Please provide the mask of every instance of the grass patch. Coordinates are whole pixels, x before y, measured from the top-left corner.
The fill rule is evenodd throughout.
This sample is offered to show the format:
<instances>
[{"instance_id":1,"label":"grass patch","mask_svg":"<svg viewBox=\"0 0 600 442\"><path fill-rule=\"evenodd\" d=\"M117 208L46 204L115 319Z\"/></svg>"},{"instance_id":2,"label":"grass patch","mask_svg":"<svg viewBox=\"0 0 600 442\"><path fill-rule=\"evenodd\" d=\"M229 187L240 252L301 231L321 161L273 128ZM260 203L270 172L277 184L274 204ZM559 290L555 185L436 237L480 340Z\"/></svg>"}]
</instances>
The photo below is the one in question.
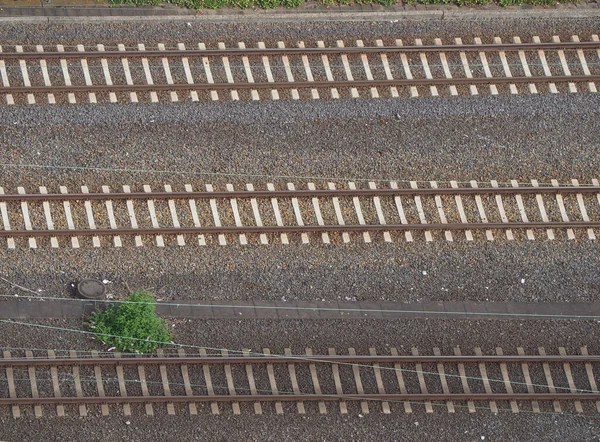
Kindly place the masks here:
<instances>
[{"instance_id":1,"label":"grass patch","mask_svg":"<svg viewBox=\"0 0 600 442\"><path fill-rule=\"evenodd\" d=\"M168 3L192 9L213 9L225 7L237 7L243 9L253 8L270 9L278 7L284 7L289 8L301 6L306 0L108 0L113 4L146 5L158 5L162 3ZM460 6L477 6L495 3L501 6L509 6L526 4L539 5L549 5L557 3L569 2L573 0L319 0L320 3L327 5L354 4L377 4L386 6L390 6L399 3L442 4L452 4Z\"/></svg>"}]
</instances>

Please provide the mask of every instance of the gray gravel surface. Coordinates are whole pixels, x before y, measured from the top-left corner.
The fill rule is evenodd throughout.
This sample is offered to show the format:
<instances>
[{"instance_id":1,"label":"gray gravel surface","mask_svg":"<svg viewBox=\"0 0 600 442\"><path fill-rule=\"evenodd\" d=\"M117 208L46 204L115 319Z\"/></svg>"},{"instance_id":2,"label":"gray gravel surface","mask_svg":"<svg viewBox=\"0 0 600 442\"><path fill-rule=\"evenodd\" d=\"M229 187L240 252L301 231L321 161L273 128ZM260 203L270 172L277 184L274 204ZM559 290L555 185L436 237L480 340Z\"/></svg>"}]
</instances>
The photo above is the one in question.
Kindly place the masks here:
<instances>
[{"instance_id":1,"label":"gray gravel surface","mask_svg":"<svg viewBox=\"0 0 600 442\"><path fill-rule=\"evenodd\" d=\"M600 142L599 98L592 95L561 95L461 98L424 98L417 100L358 100L299 102L141 104L120 106L102 105L56 106L50 114L47 107L0 108L0 140L3 145L0 162L44 165L170 171L162 174L82 173L71 170L45 171L8 168L2 170L2 184L7 192L14 192L17 185L99 185L103 184L172 183L177 189L185 182L194 182L194 176L176 176L177 171L205 173L376 179L451 180L539 180L542 184L552 178L563 180L577 178L586 183L596 176L600 163L596 148ZM203 181L217 182L214 176L204 176ZM242 181L253 182L259 178L247 177Z\"/></svg>"},{"instance_id":2,"label":"gray gravel surface","mask_svg":"<svg viewBox=\"0 0 600 442\"><path fill-rule=\"evenodd\" d=\"M110 281L107 292L120 297L127 294L126 283L132 288L145 286L163 299L240 300L270 299L331 300L340 299L410 301L466 300L491 301L597 301L600 283L597 270L599 252L598 243L586 240L571 242L538 240L534 242L492 243L481 241L471 244L463 242L446 243L442 239L429 243L360 244L357 237L356 244L323 246L314 241L312 245L291 244L287 245L206 247L190 246L179 248L173 244L161 250L150 243L142 248L126 247L115 249L111 245L98 249L51 249L47 244L35 250L2 251L2 276L12 282L34 290L45 296L69 296L71 283L85 277L94 277ZM2 295L28 294L0 280Z\"/></svg>"},{"instance_id":3,"label":"gray gravel surface","mask_svg":"<svg viewBox=\"0 0 600 442\"><path fill-rule=\"evenodd\" d=\"M591 355L600 353L598 341L600 326L596 321L541 321L493 320L489 321L425 320L388 321L384 320L349 320L345 321L299 320L263 321L251 320L194 320L176 319L169 322L176 343L191 346L187 351L194 352L194 346L213 348L227 348L233 351L248 348L259 351L267 346L274 353L282 354L284 348L290 347L295 354L303 354L306 346L312 348L315 354L326 354L330 346L342 352L353 346L359 354L369 354L369 347L374 347L382 354L389 354L389 347L396 347L400 353L409 354L413 346L418 348L422 354L432 354L433 347L439 347L443 354L452 354L454 347L460 346L465 354L473 354L473 349L479 346L484 353L494 352L497 346L501 346L506 354L516 354L516 347L521 346L530 354L536 353L538 346L544 346L549 354L558 354L558 347L563 346L572 354L578 353L581 346L587 345ZM46 319L37 321L29 320L24 323L53 327L53 329L34 327L21 324L0 323L0 332L4 347L21 348L54 348L58 351L68 349L106 351L107 347L102 345L89 335L61 329L83 330L83 320Z\"/></svg>"},{"instance_id":4,"label":"gray gravel surface","mask_svg":"<svg viewBox=\"0 0 600 442\"><path fill-rule=\"evenodd\" d=\"M151 418L141 415L124 418L120 410L114 410L110 417L66 418L52 419L52 425L47 425L48 419L22 418L16 421L10 417L0 418L2 425L0 436L7 440L45 441L58 439L72 441L80 440L83 433L89 441L122 440L137 441L190 440L228 441L232 439L250 441L312 441L316 440L331 441L387 440L410 441L452 440L469 442L500 441L545 440L549 441L582 440L592 441L600 439L600 428L597 418L586 416L520 413L516 415L505 413L495 416L489 412L482 411L472 415L460 410L452 416L439 412L426 415L420 411L409 415L395 413L387 416L376 412L359 419L356 414L344 416L332 412L325 416L288 414L281 416L268 414L258 417L248 414L237 416L226 414L215 416L206 414L191 417L186 415L170 416L161 415Z\"/></svg>"},{"instance_id":5,"label":"gray gravel surface","mask_svg":"<svg viewBox=\"0 0 600 442\"><path fill-rule=\"evenodd\" d=\"M122 44L133 45L143 43L154 45L158 42L173 44L180 42L196 44L200 41L213 45L220 41L235 46L239 40L251 45L260 40L271 45L281 40L294 44L299 40L309 41L324 40L333 45L336 39L345 39L349 41L357 39L374 40L378 38L389 39L389 44L397 37L411 43L415 38L422 38L431 43L434 37L452 41L456 37L466 38L496 36L506 38L515 36L528 37L538 34L542 39L557 35L567 39L576 34L585 39L598 28L598 19L555 19L539 18L517 19L471 19L465 20L402 20L397 23L376 21L354 22L319 22L247 23L211 23L183 22L109 23L97 24L89 23L40 25L36 24L0 24L0 33L3 37L3 44L61 44L65 45L88 44Z\"/></svg>"}]
</instances>

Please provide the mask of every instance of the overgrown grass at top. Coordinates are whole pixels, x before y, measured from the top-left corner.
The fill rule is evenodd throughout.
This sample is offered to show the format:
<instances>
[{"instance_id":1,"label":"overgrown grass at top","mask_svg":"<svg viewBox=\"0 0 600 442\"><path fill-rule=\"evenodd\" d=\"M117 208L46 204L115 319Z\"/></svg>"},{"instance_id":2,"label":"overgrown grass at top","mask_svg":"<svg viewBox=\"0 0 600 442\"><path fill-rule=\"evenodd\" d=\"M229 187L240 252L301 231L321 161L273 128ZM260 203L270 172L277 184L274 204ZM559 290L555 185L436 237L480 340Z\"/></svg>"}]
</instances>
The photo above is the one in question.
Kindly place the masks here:
<instances>
[{"instance_id":1,"label":"overgrown grass at top","mask_svg":"<svg viewBox=\"0 0 600 442\"><path fill-rule=\"evenodd\" d=\"M94 332L99 334L96 338L114 347L118 351L125 351L139 353L151 353L161 344L168 344L171 340L171 334L164 321L156 313L156 303L154 295L142 289L138 289L132 293L121 303L116 306L109 306L104 310L93 313L88 323L88 327Z\"/></svg>"},{"instance_id":2,"label":"overgrown grass at top","mask_svg":"<svg viewBox=\"0 0 600 442\"><path fill-rule=\"evenodd\" d=\"M306 2L303 0L108 0L114 4L153 5L158 5L162 3L169 3L192 9L200 9L205 8L212 9L224 7L238 7L243 9L255 7L265 9L269 9L279 7L296 7L301 5ZM491 3L495 3L502 6L507 6L527 4L540 5L548 5L572 1L573 0L319 0L320 3L327 5L352 4L376 4L388 6L399 3L442 4L452 4L460 6L470 6L485 5Z\"/></svg>"}]
</instances>

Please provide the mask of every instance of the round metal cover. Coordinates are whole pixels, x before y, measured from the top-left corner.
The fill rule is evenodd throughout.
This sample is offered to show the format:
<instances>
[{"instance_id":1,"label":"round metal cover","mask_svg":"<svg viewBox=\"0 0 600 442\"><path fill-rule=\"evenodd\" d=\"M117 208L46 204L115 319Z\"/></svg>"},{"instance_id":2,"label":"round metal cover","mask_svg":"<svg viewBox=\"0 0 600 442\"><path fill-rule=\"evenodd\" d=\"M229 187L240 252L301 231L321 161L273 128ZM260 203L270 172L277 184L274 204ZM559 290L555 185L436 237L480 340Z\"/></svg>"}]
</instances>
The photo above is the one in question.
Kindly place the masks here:
<instances>
[{"instance_id":1,"label":"round metal cover","mask_svg":"<svg viewBox=\"0 0 600 442\"><path fill-rule=\"evenodd\" d=\"M78 283L77 288L77 292L80 297L88 299L103 299L106 291L106 288L102 281L94 279L84 279Z\"/></svg>"}]
</instances>

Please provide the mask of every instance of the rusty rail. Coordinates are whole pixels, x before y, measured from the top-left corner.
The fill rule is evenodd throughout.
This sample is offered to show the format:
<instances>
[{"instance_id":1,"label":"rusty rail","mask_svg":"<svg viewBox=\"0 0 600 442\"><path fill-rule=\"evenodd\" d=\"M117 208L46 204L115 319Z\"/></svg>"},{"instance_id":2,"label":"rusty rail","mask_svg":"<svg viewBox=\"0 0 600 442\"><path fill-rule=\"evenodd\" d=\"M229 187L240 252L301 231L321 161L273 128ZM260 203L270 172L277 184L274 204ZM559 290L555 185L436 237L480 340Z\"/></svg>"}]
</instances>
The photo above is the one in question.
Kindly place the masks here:
<instances>
[{"instance_id":1,"label":"rusty rail","mask_svg":"<svg viewBox=\"0 0 600 442\"><path fill-rule=\"evenodd\" d=\"M600 229L600 221L579 221L575 222L519 222L497 223L462 223L400 224L317 225L291 226L258 226L184 227L143 228L89 229L49 230L0 230L0 237L62 237L69 236L162 235L197 234L231 234L254 233L294 233L323 232L370 232L403 231L452 230L452 231L502 229L546 229L559 228L582 229Z\"/></svg>"},{"instance_id":2,"label":"rusty rail","mask_svg":"<svg viewBox=\"0 0 600 442\"><path fill-rule=\"evenodd\" d=\"M171 192L93 193L50 194L0 194L0 201L63 201L86 200L181 199L245 198L271 198L278 197L285 198L308 197L312 198L327 197L376 196L439 195L514 194L587 194L600 193L600 187L594 186L548 186L546 187L505 187L475 188L471 187L451 188L430 188L366 189L314 190L292 190L256 191L212 191Z\"/></svg>"},{"instance_id":3,"label":"rusty rail","mask_svg":"<svg viewBox=\"0 0 600 442\"><path fill-rule=\"evenodd\" d=\"M477 44L455 45L393 46L349 47L311 47L299 48L295 47L285 48L243 48L213 49L199 50L195 49L183 50L151 50L143 51L137 50L111 51L21 52L0 52L0 59L8 60L13 59L21 60L26 59L110 58L159 57L220 57L243 56L303 55L337 55L392 53L468 52L526 51L579 49L583 50L600 48L600 42L590 41L588 42L564 42L530 43Z\"/></svg>"},{"instance_id":4,"label":"rusty rail","mask_svg":"<svg viewBox=\"0 0 600 442\"><path fill-rule=\"evenodd\" d=\"M143 365L188 364L279 364L296 363L300 364L323 363L358 363L362 364L385 363L475 363L481 362L486 363L537 363L541 362L554 363L595 363L600 362L600 355L463 355L459 356L451 355L375 355L315 355L311 356L303 355L227 356L195 356L145 357L133 356L129 357L121 355L120 357L58 358L16 358L6 359L0 358L0 367L7 366L58 366L109 365L113 366L122 365Z\"/></svg>"},{"instance_id":5,"label":"rusty rail","mask_svg":"<svg viewBox=\"0 0 600 442\"><path fill-rule=\"evenodd\" d=\"M453 400L458 401L476 401L499 400L509 401L514 400L520 401L553 400L582 400L591 401L600 400L600 393L476 393L422 394L367 394L285 394L269 395L189 395L183 396L131 396L85 397L65 397L11 398L0 398L0 405L81 404L163 403L223 402L264 402L315 401L362 401L367 400L378 401L412 401L416 402Z\"/></svg>"},{"instance_id":6,"label":"rusty rail","mask_svg":"<svg viewBox=\"0 0 600 442\"><path fill-rule=\"evenodd\" d=\"M8 94L31 93L69 93L92 92L174 91L186 90L228 90L233 88L242 90L251 89L255 90L262 89L322 88L411 86L448 85L507 84L554 83L561 82L600 82L600 75L558 75L556 76L506 77L442 78L423 79L361 80L309 81L295 82L261 82L251 83L247 82L225 83L188 83L166 84L141 84L51 86L26 86L10 87L0 86L0 93Z\"/></svg>"}]
</instances>

